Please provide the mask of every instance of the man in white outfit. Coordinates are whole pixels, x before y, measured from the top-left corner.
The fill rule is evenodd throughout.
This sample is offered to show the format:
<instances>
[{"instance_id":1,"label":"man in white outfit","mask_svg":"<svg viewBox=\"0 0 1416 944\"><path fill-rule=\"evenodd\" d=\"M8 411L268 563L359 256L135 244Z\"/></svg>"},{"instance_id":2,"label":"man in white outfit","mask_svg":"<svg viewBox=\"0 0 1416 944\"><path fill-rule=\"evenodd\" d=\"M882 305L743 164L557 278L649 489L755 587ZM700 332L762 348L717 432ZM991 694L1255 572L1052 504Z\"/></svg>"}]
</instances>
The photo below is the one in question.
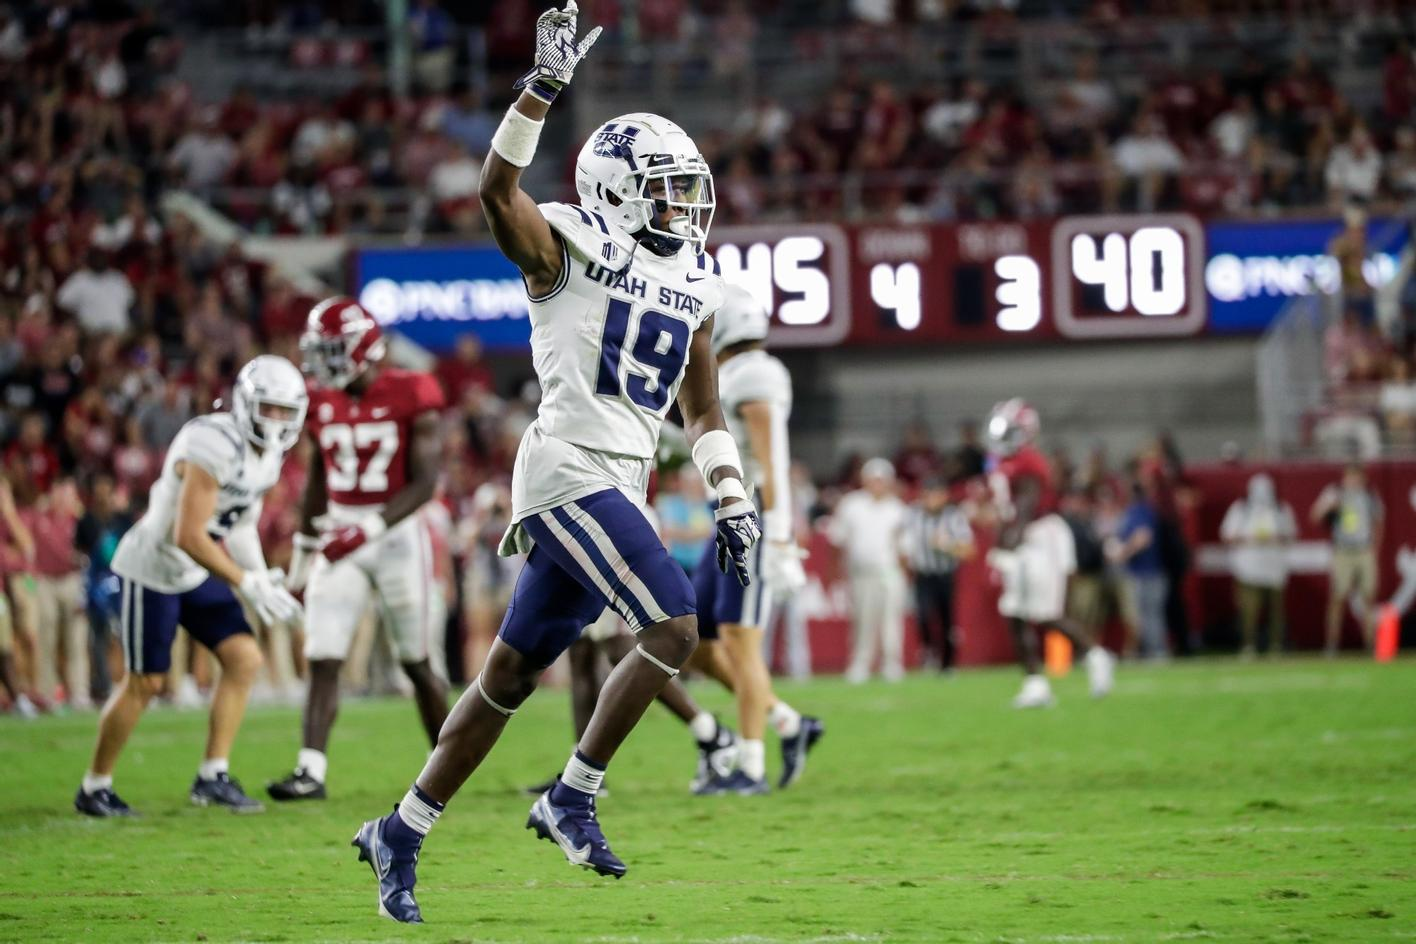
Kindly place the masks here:
<instances>
[{"instance_id":1,"label":"man in white outfit","mask_svg":"<svg viewBox=\"0 0 1416 944\"><path fill-rule=\"evenodd\" d=\"M887 459L877 457L866 462L861 470L862 487L843 496L830 523L828 535L833 544L841 548L849 579L853 620L853 651L846 677L852 684L868 680L877 647L880 651L880 672L887 681L898 681L903 675L903 616L905 581L899 555L899 534L906 516L906 507L895 494L895 469Z\"/></svg>"}]
</instances>

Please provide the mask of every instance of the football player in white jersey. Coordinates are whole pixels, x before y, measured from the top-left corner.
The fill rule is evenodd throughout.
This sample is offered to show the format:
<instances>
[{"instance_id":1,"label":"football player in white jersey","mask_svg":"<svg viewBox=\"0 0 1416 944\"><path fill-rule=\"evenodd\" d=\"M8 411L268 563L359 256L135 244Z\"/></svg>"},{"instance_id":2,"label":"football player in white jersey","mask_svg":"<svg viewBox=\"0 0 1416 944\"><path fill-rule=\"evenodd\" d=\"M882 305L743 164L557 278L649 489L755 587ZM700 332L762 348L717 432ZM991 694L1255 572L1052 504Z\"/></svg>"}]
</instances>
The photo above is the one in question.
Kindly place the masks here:
<instances>
[{"instance_id":1,"label":"football player in white jersey","mask_svg":"<svg viewBox=\"0 0 1416 944\"><path fill-rule=\"evenodd\" d=\"M545 670L608 605L615 608L636 633L639 642L609 675L590 723L556 784L533 804L527 826L557 844L571 863L619 878L627 867L610 849L596 816L595 797L608 763L660 691L698 644L693 588L642 511L661 424L677 395L696 464L717 495L718 562L748 583L747 555L761 531L744 486L741 460L720 408L711 346L712 314L722 303L723 283L705 245L715 203L709 169L693 141L676 124L653 114L632 114L607 122L591 135L578 155L575 174L579 205L537 204L518 186L522 170L531 163L549 106L599 34L598 28L577 43L575 2L562 10L549 10L538 19L536 64L516 85L523 90L495 133L480 181L481 204L498 245L523 274L530 303L533 361L543 392L536 419L522 439L514 466L512 523L503 541L502 553L529 552L503 624L478 677L452 710L428 762L393 814L364 823L353 841L379 881L380 912L405 923L422 920L413 892L417 858L424 837L446 804L484 758Z\"/></svg>"},{"instance_id":2,"label":"football player in white jersey","mask_svg":"<svg viewBox=\"0 0 1416 944\"><path fill-rule=\"evenodd\" d=\"M791 378L785 366L762 348L769 331L769 313L749 292L738 286L727 286L724 302L716 314L711 346L718 363L720 398L726 421L744 459L748 480L756 484L765 536L749 553L750 585L727 579L714 565L715 547L709 546L694 573L701 643L694 662L732 688L738 701L740 733L737 768L726 774L708 767L709 776L694 782L694 792L703 795L723 793L760 794L768 792L763 741L769 715L781 738L783 768L777 784L786 788L802 774L808 752L825 731L819 719L803 716L775 696L763 651L763 633L770 620L773 599L799 592L806 583L801 550L795 541L790 485L787 423L792 405ZM720 640L725 653L716 653ZM724 670L722 654L730 669Z\"/></svg>"},{"instance_id":3,"label":"football player in white jersey","mask_svg":"<svg viewBox=\"0 0 1416 944\"><path fill-rule=\"evenodd\" d=\"M249 690L263 660L242 608L242 600L265 623L289 622L302 617L300 605L283 586L280 570L268 570L256 530L264 495L278 481L285 454L298 441L307 406L306 386L300 371L284 358L265 354L244 365L233 386L230 411L199 417L184 425L169 448L160 478L151 490L148 511L120 540L111 564L121 583L121 630L127 673L103 709L94 756L74 801L78 812L101 817L131 815L131 810L113 791L113 770L124 745L151 698L160 691L171 663L171 647L179 625L216 655L222 670L213 698L206 751L189 795L195 805L223 805L235 812L260 812L262 805L246 795L228 772L228 756L245 711Z\"/></svg>"}]
</instances>

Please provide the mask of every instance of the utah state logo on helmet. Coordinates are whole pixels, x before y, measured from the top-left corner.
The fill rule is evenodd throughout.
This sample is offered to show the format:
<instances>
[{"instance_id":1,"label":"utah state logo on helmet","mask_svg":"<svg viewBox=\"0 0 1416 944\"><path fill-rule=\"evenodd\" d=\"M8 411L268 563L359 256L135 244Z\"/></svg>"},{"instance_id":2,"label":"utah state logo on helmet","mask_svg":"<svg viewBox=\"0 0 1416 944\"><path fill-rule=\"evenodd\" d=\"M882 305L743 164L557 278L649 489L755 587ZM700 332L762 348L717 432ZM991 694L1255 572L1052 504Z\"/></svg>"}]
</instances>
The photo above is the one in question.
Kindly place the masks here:
<instances>
[{"instance_id":1,"label":"utah state logo on helmet","mask_svg":"<svg viewBox=\"0 0 1416 944\"><path fill-rule=\"evenodd\" d=\"M625 159L633 167L632 147L634 139L640 132L640 128L632 125L624 125L622 129L612 121L601 128L592 138L592 152L598 156Z\"/></svg>"}]
</instances>

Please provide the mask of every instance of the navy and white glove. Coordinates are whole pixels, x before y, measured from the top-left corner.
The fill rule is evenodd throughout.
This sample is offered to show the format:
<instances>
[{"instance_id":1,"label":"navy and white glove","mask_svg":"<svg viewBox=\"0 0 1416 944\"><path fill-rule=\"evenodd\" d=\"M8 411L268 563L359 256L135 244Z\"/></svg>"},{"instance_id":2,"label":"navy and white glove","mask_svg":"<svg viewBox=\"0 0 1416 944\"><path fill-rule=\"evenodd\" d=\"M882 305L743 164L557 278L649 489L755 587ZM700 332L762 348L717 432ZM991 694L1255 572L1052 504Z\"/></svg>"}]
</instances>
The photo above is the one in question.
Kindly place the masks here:
<instances>
[{"instance_id":1,"label":"navy and white glove","mask_svg":"<svg viewBox=\"0 0 1416 944\"><path fill-rule=\"evenodd\" d=\"M601 34L602 26L591 30L577 45L576 39L578 10L576 0L568 0L564 9L549 9L537 19L535 66L515 82L515 89L524 89L537 98L550 104L564 86L570 82L575 69Z\"/></svg>"},{"instance_id":2,"label":"navy and white glove","mask_svg":"<svg viewBox=\"0 0 1416 944\"><path fill-rule=\"evenodd\" d=\"M717 529L717 559L720 570L725 574L734 572L740 584L745 587L751 583L747 561L748 550L762 537L761 523L752 502L740 499L721 504L715 513Z\"/></svg>"}]
</instances>

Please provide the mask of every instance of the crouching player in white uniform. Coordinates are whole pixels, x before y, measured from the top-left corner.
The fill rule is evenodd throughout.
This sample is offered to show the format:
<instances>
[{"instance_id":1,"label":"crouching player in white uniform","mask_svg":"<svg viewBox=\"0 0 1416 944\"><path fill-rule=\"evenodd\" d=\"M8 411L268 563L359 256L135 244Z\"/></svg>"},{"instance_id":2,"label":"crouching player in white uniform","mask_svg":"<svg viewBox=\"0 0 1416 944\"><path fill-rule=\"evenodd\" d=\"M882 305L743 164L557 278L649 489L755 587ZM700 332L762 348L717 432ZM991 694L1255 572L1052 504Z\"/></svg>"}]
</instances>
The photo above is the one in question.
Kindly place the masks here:
<instances>
[{"instance_id":1,"label":"crouching player in white uniform","mask_svg":"<svg viewBox=\"0 0 1416 944\"><path fill-rule=\"evenodd\" d=\"M1013 703L1018 708L1048 707L1054 702L1050 684L1041 670L1038 634L1051 628L1069 637L1086 664L1092 696L1102 697L1111 691L1115 659L1077 623L1065 616L1069 578L1076 568L1076 551L1070 528L1057 512L1058 496L1051 463L1034 444L1040 427L1036 411L1019 398L997 404L991 413L987 430L992 462L989 479L999 524L997 546L988 553L988 561L999 573L1004 588L999 601L999 613L1008 619L1020 663L1026 672L1023 684Z\"/></svg>"},{"instance_id":2,"label":"crouching player in white uniform","mask_svg":"<svg viewBox=\"0 0 1416 944\"><path fill-rule=\"evenodd\" d=\"M447 693L441 666L443 620L427 518L418 513L434 498L442 455L439 413L445 399L434 376L382 365L387 345L374 318L351 298L331 297L312 308L301 343L306 373L314 380L308 429L317 446L304 493L288 588L306 590L306 652L311 678L303 715L302 744L293 773L266 788L275 801L325 798L328 741L338 710L340 671L372 594L377 596L380 614L396 646L398 659L412 684L423 727L431 744L447 716Z\"/></svg>"},{"instance_id":3,"label":"crouching player in white uniform","mask_svg":"<svg viewBox=\"0 0 1416 944\"><path fill-rule=\"evenodd\" d=\"M761 530L742 481L741 461L719 406L711 347L712 313L722 304L722 282L704 248L714 205L710 172L694 142L675 124L650 113L622 116L599 127L579 152L575 176L580 205L536 204L518 187L522 169L530 164L549 105L599 31L577 44L574 2L538 20L536 66L518 83L524 90L502 121L481 175L480 199L498 246L524 274L530 306L533 361L544 393L535 421L522 439L514 466L512 522L501 551L529 550L511 604L482 671L451 712L430 759L393 813L363 824L353 841L377 876L380 912L406 923L422 920L413 892L419 847L445 805L481 763L545 670L608 605L614 607L639 637L635 649L610 674L585 732L555 785L535 801L526 825L558 845L570 863L619 878L628 868L611 850L596 816L595 797L608 765L641 716L698 645L693 590L685 573L671 557L642 510L662 420L677 395L696 464L717 493L718 562L747 582L746 556Z\"/></svg>"},{"instance_id":4,"label":"crouching player in white uniform","mask_svg":"<svg viewBox=\"0 0 1416 944\"><path fill-rule=\"evenodd\" d=\"M738 704L740 732L737 769L726 774L703 764L693 792L702 795L733 793L748 795L768 792L765 767L764 733L770 717L781 738L783 765L777 785L784 788L795 782L804 769L808 752L825 731L819 719L802 715L775 696L763 650L763 634L770 622L773 598L798 593L806 584L801 550L795 542L790 491L787 421L792 407L791 377L783 364L762 348L769 331L769 313L745 289L730 285L715 320L711 347L718 362L720 397L726 421L743 457L749 480L756 484L765 536L749 553L750 586L726 577L714 564L715 548L710 544L694 574L702 643L696 660L734 691ZM724 647L732 674L724 673L713 649Z\"/></svg>"},{"instance_id":5,"label":"crouching player in white uniform","mask_svg":"<svg viewBox=\"0 0 1416 944\"><path fill-rule=\"evenodd\" d=\"M228 759L262 656L241 607L241 599L267 624L300 618L300 604L283 587L279 570L268 571L256 531L264 494L278 481L285 454L297 442L307 407L306 385L298 370L284 358L268 355L255 358L240 371L233 388L231 411L199 417L184 425L169 447L160 478L153 487L147 512L120 540L111 565L121 581L121 631L127 673L102 710L95 754L74 802L79 812L98 817L127 816L133 811L113 791L113 771L121 751L151 698L160 691L171 664L171 647L179 625L214 653L223 670L213 696L206 752L189 794L193 804L226 806L235 812L258 812L263 808L228 775Z\"/></svg>"}]
</instances>

